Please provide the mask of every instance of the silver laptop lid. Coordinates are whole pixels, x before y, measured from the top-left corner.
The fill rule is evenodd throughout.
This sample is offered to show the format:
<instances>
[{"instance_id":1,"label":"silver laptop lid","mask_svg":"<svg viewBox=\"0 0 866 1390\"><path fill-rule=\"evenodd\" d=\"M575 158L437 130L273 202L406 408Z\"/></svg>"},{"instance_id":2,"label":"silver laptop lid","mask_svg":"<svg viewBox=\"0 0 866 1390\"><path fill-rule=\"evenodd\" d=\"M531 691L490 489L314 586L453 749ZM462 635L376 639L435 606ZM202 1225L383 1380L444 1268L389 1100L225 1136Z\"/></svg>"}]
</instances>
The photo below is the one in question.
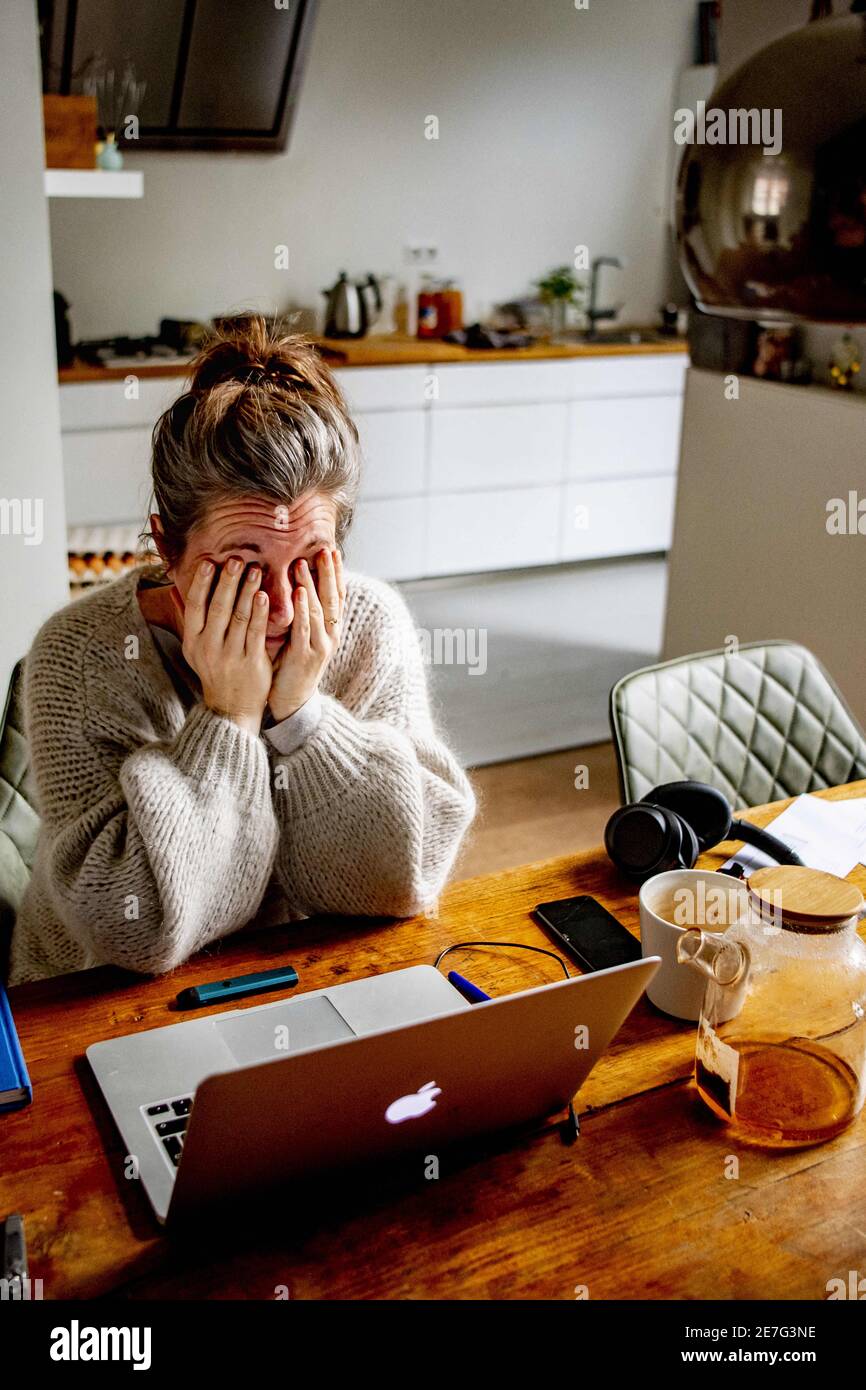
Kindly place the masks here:
<instances>
[{"instance_id":1,"label":"silver laptop lid","mask_svg":"<svg viewBox=\"0 0 866 1390\"><path fill-rule=\"evenodd\" d=\"M419 1181L424 1159L448 1143L557 1112L569 1103L661 964L657 956L476 1005L445 1016L307 1050L286 1058L206 1078L198 1089L169 1211L169 1221L182 1220L215 1203L333 1169L416 1152L419 1156Z\"/></svg>"}]
</instances>

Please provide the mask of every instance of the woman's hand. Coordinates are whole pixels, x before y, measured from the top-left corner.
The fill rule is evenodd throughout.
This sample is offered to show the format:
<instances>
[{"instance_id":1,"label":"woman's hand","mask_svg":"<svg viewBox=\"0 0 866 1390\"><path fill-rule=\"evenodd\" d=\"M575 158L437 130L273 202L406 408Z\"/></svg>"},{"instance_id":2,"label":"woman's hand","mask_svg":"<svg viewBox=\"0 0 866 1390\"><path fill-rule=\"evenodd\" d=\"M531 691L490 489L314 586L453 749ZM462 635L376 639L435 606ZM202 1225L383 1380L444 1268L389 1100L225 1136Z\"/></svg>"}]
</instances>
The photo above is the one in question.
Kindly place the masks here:
<instances>
[{"instance_id":1,"label":"woman's hand","mask_svg":"<svg viewBox=\"0 0 866 1390\"><path fill-rule=\"evenodd\" d=\"M242 579L243 562L233 556L223 566L209 604L208 599L215 566L208 560L199 565L184 604L171 593L182 620L184 657L201 680L204 704L258 736L273 674L265 643L269 607L267 595L260 590L261 569L253 565Z\"/></svg>"},{"instance_id":2,"label":"woman's hand","mask_svg":"<svg viewBox=\"0 0 866 1390\"><path fill-rule=\"evenodd\" d=\"M288 641L279 653L273 669L273 682L267 699L275 722L287 718L308 701L317 689L327 663L339 644L346 591L340 553L324 549L316 555L316 583L306 559L295 562L294 569L296 586L293 591L293 616Z\"/></svg>"}]
</instances>

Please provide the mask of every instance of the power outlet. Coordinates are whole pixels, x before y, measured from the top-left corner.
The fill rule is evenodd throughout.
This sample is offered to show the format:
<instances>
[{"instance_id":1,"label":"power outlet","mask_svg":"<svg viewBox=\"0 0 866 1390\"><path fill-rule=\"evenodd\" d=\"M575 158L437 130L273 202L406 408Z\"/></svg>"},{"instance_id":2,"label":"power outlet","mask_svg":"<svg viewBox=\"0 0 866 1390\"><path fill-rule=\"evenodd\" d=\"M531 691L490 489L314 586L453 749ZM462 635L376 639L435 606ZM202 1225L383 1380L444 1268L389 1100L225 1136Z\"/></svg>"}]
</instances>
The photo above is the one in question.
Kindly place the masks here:
<instances>
[{"instance_id":1,"label":"power outlet","mask_svg":"<svg viewBox=\"0 0 866 1390\"><path fill-rule=\"evenodd\" d=\"M413 242L405 245L403 249L403 259L405 264L416 266L432 266L438 261L438 247L434 244L427 242Z\"/></svg>"}]
</instances>

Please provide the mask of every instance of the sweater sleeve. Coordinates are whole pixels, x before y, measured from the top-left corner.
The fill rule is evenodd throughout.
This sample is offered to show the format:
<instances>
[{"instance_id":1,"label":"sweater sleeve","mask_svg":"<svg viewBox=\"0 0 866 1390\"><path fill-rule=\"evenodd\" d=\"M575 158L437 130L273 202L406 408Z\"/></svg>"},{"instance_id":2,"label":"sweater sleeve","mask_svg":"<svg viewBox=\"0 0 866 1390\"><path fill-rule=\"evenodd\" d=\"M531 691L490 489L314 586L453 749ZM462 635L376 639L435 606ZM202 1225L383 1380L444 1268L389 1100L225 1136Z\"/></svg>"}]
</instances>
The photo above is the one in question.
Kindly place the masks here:
<instances>
[{"instance_id":1,"label":"sweater sleeve","mask_svg":"<svg viewBox=\"0 0 866 1390\"><path fill-rule=\"evenodd\" d=\"M146 974L170 970L204 945L239 928L255 915L272 873L277 834L269 781L270 770L264 741L200 704L192 708L174 739L158 740L147 712L147 701L130 698L136 686L111 653L98 692L89 689L85 666L53 639L50 630L35 642L26 662L25 702L47 865L48 891L54 912L94 965L109 963Z\"/></svg>"},{"instance_id":2,"label":"sweater sleeve","mask_svg":"<svg viewBox=\"0 0 866 1390\"><path fill-rule=\"evenodd\" d=\"M351 618L343 637L345 680L340 682L340 698L323 694L320 722L301 747L285 756L272 751L274 800L280 831L275 872L289 899L310 914L323 911L360 915L408 916L433 910L475 811L475 798L467 777L433 727L419 637L402 597L388 586L367 581L367 602Z\"/></svg>"}]
</instances>

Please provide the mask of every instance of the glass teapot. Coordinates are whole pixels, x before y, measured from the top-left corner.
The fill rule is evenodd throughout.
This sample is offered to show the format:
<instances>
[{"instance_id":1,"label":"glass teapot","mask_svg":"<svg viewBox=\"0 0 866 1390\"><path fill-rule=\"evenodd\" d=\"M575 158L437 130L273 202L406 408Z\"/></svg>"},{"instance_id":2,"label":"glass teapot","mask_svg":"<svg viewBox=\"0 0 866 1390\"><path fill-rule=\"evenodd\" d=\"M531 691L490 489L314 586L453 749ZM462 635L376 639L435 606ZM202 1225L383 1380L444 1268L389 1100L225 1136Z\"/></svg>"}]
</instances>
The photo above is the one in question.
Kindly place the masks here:
<instances>
[{"instance_id":1,"label":"glass teapot","mask_svg":"<svg viewBox=\"0 0 866 1390\"><path fill-rule=\"evenodd\" d=\"M755 871L749 879L747 904L734 924L721 934L694 928L684 931L678 945L678 960L700 970L707 979L697 1037L695 1079L701 1096L713 1112L728 1123L738 1138L765 1146L785 1148L822 1142L839 1134L862 1109L866 1084L866 946L857 933L857 922L866 909L861 891L848 881L806 867L776 866Z\"/></svg>"}]
</instances>

